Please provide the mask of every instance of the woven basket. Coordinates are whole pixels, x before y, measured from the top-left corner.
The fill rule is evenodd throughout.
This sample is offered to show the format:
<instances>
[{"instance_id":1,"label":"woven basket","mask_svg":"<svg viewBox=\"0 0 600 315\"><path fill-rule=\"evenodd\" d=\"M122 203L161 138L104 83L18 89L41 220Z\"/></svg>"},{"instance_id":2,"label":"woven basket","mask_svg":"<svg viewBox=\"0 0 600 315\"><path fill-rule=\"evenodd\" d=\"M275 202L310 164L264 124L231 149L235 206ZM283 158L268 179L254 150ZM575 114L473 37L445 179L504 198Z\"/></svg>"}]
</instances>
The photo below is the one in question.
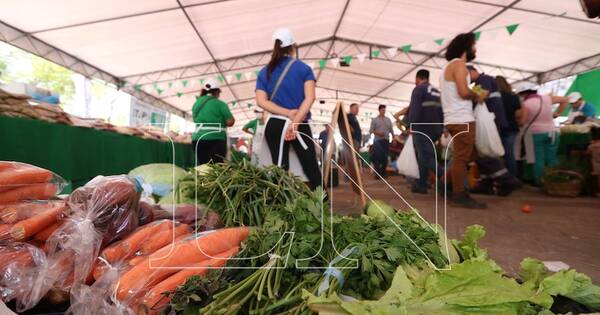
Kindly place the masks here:
<instances>
[{"instance_id":1,"label":"woven basket","mask_svg":"<svg viewBox=\"0 0 600 315\"><path fill-rule=\"evenodd\" d=\"M584 179L583 175L577 172L568 170L555 170L547 173L547 175L558 174L564 174L573 175L578 178L565 182L552 182L544 181L544 187L545 191L550 195L554 196L569 197L577 197L581 193Z\"/></svg>"}]
</instances>

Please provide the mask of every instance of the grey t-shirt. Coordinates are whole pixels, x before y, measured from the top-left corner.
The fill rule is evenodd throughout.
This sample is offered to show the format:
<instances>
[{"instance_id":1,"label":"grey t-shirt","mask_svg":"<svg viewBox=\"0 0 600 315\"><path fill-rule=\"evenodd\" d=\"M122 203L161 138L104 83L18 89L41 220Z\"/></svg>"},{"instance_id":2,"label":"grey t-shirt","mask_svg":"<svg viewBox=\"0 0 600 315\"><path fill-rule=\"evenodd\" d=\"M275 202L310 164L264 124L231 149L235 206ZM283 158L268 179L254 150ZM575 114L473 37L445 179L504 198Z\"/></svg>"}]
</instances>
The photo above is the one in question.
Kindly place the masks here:
<instances>
[{"instance_id":1,"label":"grey t-shirt","mask_svg":"<svg viewBox=\"0 0 600 315\"><path fill-rule=\"evenodd\" d=\"M389 135L394 133L393 132L393 126L391 121L388 117L384 117L378 116L374 118L373 118L371 122L370 129L370 133L379 132L385 133L385 137L383 137L376 135L374 136L374 140L385 139L389 139Z\"/></svg>"}]
</instances>

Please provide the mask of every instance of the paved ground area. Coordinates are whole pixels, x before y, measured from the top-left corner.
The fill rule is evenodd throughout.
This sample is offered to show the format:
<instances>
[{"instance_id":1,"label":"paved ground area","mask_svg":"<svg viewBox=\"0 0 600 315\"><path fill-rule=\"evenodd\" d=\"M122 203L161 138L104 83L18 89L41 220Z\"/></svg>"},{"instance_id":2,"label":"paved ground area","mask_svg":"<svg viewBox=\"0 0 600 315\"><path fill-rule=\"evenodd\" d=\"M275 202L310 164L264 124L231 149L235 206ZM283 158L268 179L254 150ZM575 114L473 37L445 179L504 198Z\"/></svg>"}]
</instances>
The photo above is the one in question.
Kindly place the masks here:
<instances>
[{"instance_id":1,"label":"paved ground area","mask_svg":"<svg viewBox=\"0 0 600 315\"><path fill-rule=\"evenodd\" d=\"M488 233L480 244L487 249L491 258L501 265L508 274L515 274L522 259L526 257L532 257L547 261L561 261L591 277L595 283L600 284L600 199L583 197L573 198L562 198L550 197L531 187L526 187L508 197L486 196L475 196L488 204L488 210L472 210L452 207L448 205L446 213L446 231L451 238L458 238L467 226L474 224L482 224ZM404 178L397 176L390 176L387 181L397 192L399 196L381 180L374 180L372 176L365 176L365 189L370 198L384 200L397 209L409 210L408 204L418 209L426 219L434 223L436 219L435 196L433 191L426 195L412 194ZM340 185L334 189L331 198L334 210L339 213L350 214L361 213L358 199L344 179L340 179ZM444 217L444 199L438 198L438 221L443 227ZM529 204L533 211L527 214L521 211L523 204Z\"/></svg>"}]
</instances>

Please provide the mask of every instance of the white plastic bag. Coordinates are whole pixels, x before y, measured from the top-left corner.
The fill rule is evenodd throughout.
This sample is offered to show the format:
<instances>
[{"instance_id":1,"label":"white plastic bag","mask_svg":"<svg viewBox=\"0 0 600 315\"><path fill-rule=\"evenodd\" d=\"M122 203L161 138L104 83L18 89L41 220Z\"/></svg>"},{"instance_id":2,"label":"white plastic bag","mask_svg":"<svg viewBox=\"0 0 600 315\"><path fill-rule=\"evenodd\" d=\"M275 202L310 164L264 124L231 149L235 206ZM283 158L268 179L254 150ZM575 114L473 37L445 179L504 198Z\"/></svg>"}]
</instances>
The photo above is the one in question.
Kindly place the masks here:
<instances>
[{"instance_id":1,"label":"white plastic bag","mask_svg":"<svg viewBox=\"0 0 600 315\"><path fill-rule=\"evenodd\" d=\"M397 165L398 173L403 174L408 177L419 179L419 169L413 142L412 135L407 139L403 148L397 160Z\"/></svg>"},{"instance_id":2,"label":"white plastic bag","mask_svg":"<svg viewBox=\"0 0 600 315\"><path fill-rule=\"evenodd\" d=\"M476 123L476 137L475 142L476 148L480 156L485 157L492 157L492 158L504 156L505 153L502 142L498 133L494 119L495 119L495 115L488 110L486 106L482 104L478 104L475 109L474 112Z\"/></svg>"}]
</instances>

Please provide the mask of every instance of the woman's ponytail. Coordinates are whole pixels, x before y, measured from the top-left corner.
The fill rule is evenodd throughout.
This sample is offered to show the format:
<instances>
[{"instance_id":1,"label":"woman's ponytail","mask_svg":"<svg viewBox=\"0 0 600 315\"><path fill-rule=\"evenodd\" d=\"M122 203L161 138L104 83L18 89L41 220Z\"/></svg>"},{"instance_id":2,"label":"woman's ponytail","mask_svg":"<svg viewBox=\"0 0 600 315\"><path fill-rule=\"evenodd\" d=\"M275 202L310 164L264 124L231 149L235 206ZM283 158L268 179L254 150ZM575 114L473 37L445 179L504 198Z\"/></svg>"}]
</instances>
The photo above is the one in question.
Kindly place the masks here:
<instances>
[{"instance_id":1,"label":"woman's ponytail","mask_svg":"<svg viewBox=\"0 0 600 315\"><path fill-rule=\"evenodd\" d=\"M274 48L272 53L271 58L267 66L267 81L270 81L271 76L274 70L284 57L290 54L293 48L293 46L292 45L287 47L281 48L282 42L278 38L275 42Z\"/></svg>"}]
</instances>

